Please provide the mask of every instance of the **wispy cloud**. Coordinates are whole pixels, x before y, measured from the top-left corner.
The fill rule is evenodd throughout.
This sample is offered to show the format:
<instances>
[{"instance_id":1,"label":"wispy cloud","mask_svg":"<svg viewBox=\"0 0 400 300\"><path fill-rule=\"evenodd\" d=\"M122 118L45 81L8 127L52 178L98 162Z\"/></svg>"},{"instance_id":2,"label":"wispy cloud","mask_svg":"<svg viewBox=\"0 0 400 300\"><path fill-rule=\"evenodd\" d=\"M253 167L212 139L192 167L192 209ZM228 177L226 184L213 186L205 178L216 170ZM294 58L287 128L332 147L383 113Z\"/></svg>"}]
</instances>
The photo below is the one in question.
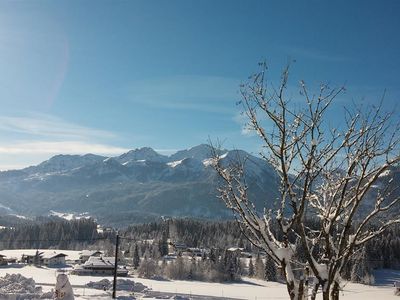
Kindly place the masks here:
<instances>
[{"instance_id":1,"label":"wispy cloud","mask_svg":"<svg viewBox=\"0 0 400 300\"><path fill-rule=\"evenodd\" d=\"M53 116L41 114L32 114L32 115L20 117L10 116L0 116L0 131L10 132L38 136L65 139L87 139L88 137L95 138L115 138L115 134L108 131L95 129L74 124Z\"/></svg>"},{"instance_id":2,"label":"wispy cloud","mask_svg":"<svg viewBox=\"0 0 400 300\"><path fill-rule=\"evenodd\" d=\"M251 136L255 136L255 131L250 128L248 124L249 121L247 116L243 113L237 113L232 120L240 126L240 132L242 136L251 137Z\"/></svg>"},{"instance_id":3,"label":"wispy cloud","mask_svg":"<svg viewBox=\"0 0 400 300\"><path fill-rule=\"evenodd\" d=\"M43 114L29 114L24 116L0 116L0 170L25 167L29 165L36 164L56 154L82 154L91 153L109 156L118 155L129 150L123 147L114 146L116 140L120 138L114 133L109 131L92 128L69 122L54 116Z\"/></svg>"},{"instance_id":4,"label":"wispy cloud","mask_svg":"<svg viewBox=\"0 0 400 300\"><path fill-rule=\"evenodd\" d=\"M175 76L171 77L138 81L132 83L127 89L128 99L133 102L155 108L188 110L209 112L222 113L232 113L232 108L235 101L239 98L237 93L240 81L236 79L214 76Z\"/></svg>"},{"instance_id":5,"label":"wispy cloud","mask_svg":"<svg viewBox=\"0 0 400 300\"><path fill-rule=\"evenodd\" d=\"M88 143L80 141L58 141L54 142L50 141L25 141L9 145L0 145L0 154L49 154L53 155L58 154L80 154L93 153L105 155L111 155L122 154L130 149L120 147L116 147L108 145L102 144L92 143Z\"/></svg>"}]
</instances>

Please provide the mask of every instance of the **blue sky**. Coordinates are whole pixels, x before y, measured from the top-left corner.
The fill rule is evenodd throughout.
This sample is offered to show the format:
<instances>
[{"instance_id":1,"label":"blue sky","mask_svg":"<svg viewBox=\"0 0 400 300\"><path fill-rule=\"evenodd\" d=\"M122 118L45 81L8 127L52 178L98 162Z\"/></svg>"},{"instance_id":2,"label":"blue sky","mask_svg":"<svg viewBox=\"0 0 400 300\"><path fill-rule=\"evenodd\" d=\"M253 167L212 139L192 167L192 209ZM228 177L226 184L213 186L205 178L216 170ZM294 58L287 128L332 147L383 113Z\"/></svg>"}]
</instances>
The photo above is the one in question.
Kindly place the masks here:
<instances>
[{"instance_id":1,"label":"blue sky","mask_svg":"<svg viewBox=\"0 0 400 300\"><path fill-rule=\"evenodd\" d=\"M187 1L2 1L0 6L0 169L17 168L37 163L59 153L96 153L106 155L116 155L134 147L150 146L165 154L206 142L209 137L224 140L226 148L237 147L256 153L259 146L256 138L243 133L237 102L240 82L257 69L257 62L265 58L270 66L270 78L275 81L288 61L294 59L290 83L295 95L298 80L303 79L312 86L327 82L334 87L346 84L347 92L339 99L330 116L334 120L339 109L352 101L377 102L386 88L385 106L392 108L400 96L400 1L325 1L321 0L295 1Z\"/></svg>"}]
</instances>

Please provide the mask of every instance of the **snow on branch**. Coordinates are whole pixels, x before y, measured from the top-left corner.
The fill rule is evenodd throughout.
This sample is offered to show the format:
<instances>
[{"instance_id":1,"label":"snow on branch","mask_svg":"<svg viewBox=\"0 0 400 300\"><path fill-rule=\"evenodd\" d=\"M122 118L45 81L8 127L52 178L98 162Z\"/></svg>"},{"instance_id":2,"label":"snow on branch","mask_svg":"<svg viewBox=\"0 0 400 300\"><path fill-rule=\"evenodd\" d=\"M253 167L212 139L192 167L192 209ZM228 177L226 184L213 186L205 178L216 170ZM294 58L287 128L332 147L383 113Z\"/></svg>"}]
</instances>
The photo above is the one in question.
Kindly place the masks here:
<instances>
[{"instance_id":1,"label":"snow on branch","mask_svg":"<svg viewBox=\"0 0 400 300\"><path fill-rule=\"evenodd\" d=\"M390 226L399 222L399 218L379 219L383 212L391 211L400 201L395 197L390 182L385 182L387 171L400 165L399 137L400 127L399 122L392 124L394 113L384 113L381 105L367 109L354 106L345 108L344 119L336 128L331 128L327 122L326 114L335 99L345 91L343 87L335 89L323 84L316 94L311 93L304 81L300 81L300 100L295 102L287 97L289 66L283 70L279 87L267 83L266 66L264 61L260 66L260 71L250 77L248 82L241 85L241 92L243 113L247 118L247 128L256 132L264 146L259 156L276 170L276 175L279 180L279 199L270 199L269 203L277 203L275 207L257 208L250 196L245 165L247 160L239 157L236 162L227 164L219 155L218 147L211 145L214 150L213 165L221 180L220 197L234 213L249 240L255 245L265 250L283 270L291 299L300 299L304 276L293 271L293 264L306 265L295 256L299 246L307 266L316 279L316 287L313 291L313 300L320 285L324 293L338 296L339 280L343 267L362 244L382 233Z\"/></svg>"}]
</instances>

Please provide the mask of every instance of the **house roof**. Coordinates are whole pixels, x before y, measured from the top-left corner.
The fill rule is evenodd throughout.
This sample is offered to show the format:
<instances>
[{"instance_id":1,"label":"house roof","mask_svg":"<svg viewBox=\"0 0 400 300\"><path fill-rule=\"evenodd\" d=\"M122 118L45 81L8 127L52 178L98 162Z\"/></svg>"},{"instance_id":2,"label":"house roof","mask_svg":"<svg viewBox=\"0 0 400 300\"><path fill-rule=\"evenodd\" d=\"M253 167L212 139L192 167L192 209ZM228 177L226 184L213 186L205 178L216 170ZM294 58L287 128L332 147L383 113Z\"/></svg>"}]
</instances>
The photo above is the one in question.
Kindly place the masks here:
<instances>
[{"instance_id":1,"label":"house roof","mask_svg":"<svg viewBox=\"0 0 400 300\"><path fill-rule=\"evenodd\" d=\"M97 250L83 250L79 253L81 257L82 256L88 256L88 257L98 254L102 254L102 252Z\"/></svg>"},{"instance_id":2,"label":"house roof","mask_svg":"<svg viewBox=\"0 0 400 300\"><path fill-rule=\"evenodd\" d=\"M114 264L115 258L113 257L96 257L92 256L90 257L89 257L88 261L85 262L83 266L86 268L114 268Z\"/></svg>"},{"instance_id":3,"label":"house roof","mask_svg":"<svg viewBox=\"0 0 400 300\"><path fill-rule=\"evenodd\" d=\"M49 251L51 252L39 252L38 254L41 259L49 259L58 257L67 256L66 254L62 253L58 253L54 251ZM36 254L23 254L24 257L32 258L36 257Z\"/></svg>"},{"instance_id":4,"label":"house roof","mask_svg":"<svg viewBox=\"0 0 400 300\"><path fill-rule=\"evenodd\" d=\"M44 253L41 257L44 259L49 259L61 257L66 257L67 255L63 253L57 253L53 252L55 253Z\"/></svg>"}]
</instances>

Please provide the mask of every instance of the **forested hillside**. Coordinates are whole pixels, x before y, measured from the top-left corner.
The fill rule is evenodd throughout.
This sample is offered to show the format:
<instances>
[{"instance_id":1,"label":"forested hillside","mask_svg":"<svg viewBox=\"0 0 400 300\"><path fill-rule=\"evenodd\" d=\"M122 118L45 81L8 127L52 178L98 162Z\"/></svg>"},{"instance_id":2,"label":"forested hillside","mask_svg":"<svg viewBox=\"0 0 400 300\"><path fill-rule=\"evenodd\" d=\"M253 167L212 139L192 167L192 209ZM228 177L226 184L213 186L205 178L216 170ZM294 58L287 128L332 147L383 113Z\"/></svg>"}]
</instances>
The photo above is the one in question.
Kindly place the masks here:
<instances>
[{"instance_id":1,"label":"forested hillside","mask_svg":"<svg viewBox=\"0 0 400 300\"><path fill-rule=\"evenodd\" d=\"M241 231L237 223L233 221L220 222L185 219L169 219L164 221L134 225L119 231L120 236L127 238L121 240L121 249L125 252L127 257L132 257L135 246L139 245L139 253L142 257L147 250L151 253L157 252L155 256L165 255L167 241L185 244L187 247L213 249L221 253L229 247L239 247L256 255L258 251L246 238ZM34 220L22 220L17 223L13 220L6 219L12 226L0 229L0 249L37 248L79 249L92 248L97 248L108 251L111 255L114 247L116 231L110 230L102 232L97 230L98 224L92 219L82 219L69 221L58 218L38 218ZM367 268L400 268L400 226L396 226L387 230L386 234L371 241L366 246L353 261ZM0 218L3 224L4 219Z\"/></svg>"},{"instance_id":2,"label":"forested hillside","mask_svg":"<svg viewBox=\"0 0 400 300\"><path fill-rule=\"evenodd\" d=\"M42 248L41 249L49 248L72 249L78 249L94 243L99 239L103 237L97 233L97 223L92 219L83 219L68 221L56 218L40 220L40 218L33 221L27 221L12 227L4 228L0 230L0 249Z\"/></svg>"}]
</instances>

